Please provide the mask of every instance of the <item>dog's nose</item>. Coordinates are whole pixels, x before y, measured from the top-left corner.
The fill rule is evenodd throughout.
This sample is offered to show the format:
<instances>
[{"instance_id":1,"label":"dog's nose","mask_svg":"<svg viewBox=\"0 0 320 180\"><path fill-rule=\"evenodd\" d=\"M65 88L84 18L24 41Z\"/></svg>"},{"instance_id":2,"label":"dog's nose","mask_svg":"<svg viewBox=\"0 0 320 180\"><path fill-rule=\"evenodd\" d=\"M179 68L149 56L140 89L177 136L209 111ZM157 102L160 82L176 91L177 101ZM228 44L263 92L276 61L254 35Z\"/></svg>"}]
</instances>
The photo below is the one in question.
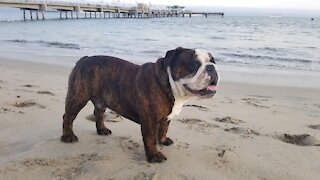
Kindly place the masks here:
<instances>
[{"instance_id":1,"label":"dog's nose","mask_svg":"<svg viewBox=\"0 0 320 180\"><path fill-rule=\"evenodd\" d=\"M206 71L211 72L214 70L214 66L212 65L207 65L206 67Z\"/></svg>"}]
</instances>

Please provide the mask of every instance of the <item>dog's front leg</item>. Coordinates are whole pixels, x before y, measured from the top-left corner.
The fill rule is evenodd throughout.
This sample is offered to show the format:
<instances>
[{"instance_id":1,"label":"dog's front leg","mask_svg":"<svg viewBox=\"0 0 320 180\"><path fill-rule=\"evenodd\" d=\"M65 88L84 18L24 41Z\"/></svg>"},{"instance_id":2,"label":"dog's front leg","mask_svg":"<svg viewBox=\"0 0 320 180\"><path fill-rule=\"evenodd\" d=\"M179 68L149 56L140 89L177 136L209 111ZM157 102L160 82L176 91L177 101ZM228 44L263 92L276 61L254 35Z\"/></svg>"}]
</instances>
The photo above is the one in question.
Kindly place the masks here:
<instances>
[{"instance_id":1,"label":"dog's front leg","mask_svg":"<svg viewBox=\"0 0 320 180\"><path fill-rule=\"evenodd\" d=\"M142 121L141 126L141 128L143 139L145 150L148 162L153 163L153 162L157 162L159 163L164 161L168 159L162 154L162 153L158 151L156 147L157 145L157 133L159 124L152 119L150 119Z\"/></svg>"}]
</instances>

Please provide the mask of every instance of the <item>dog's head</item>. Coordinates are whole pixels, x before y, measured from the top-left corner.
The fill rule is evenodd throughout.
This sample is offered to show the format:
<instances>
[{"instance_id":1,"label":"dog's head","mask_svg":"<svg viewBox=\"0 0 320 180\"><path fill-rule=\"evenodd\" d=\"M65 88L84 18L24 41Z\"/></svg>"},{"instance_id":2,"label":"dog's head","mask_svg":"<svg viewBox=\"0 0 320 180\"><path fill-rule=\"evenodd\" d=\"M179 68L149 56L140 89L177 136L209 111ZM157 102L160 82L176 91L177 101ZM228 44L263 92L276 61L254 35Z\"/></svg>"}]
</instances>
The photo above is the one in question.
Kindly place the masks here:
<instances>
[{"instance_id":1,"label":"dog's head","mask_svg":"<svg viewBox=\"0 0 320 180\"><path fill-rule=\"evenodd\" d=\"M174 96L196 96L202 98L208 98L212 97L216 93L218 82L219 77L218 76L217 69L214 58L209 52L203 50L197 49L187 49L179 47L177 49L168 51L165 57L165 62L170 83Z\"/></svg>"}]
</instances>

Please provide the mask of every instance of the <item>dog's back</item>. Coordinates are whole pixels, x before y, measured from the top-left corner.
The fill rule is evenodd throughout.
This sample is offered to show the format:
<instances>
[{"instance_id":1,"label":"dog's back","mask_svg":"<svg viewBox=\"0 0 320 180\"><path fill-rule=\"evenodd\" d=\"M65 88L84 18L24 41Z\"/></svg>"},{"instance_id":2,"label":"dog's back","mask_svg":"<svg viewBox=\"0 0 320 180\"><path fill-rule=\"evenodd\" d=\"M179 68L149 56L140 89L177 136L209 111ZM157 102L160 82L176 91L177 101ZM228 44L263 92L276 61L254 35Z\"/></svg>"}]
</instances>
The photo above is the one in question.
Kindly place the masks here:
<instances>
[{"instance_id":1,"label":"dog's back","mask_svg":"<svg viewBox=\"0 0 320 180\"><path fill-rule=\"evenodd\" d=\"M138 118L130 116L128 114L133 114L131 109L119 109L119 104L126 103L135 102L134 97L129 95L135 90L135 78L140 66L121 59L109 56L95 56L89 57L85 56L78 61L69 76L68 91L66 99L66 104L73 104L69 102L79 102L75 104L81 104L81 102L86 102L90 100L98 107L107 107L126 117L134 120ZM104 101L112 98L112 101Z\"/></svg>"}]
</instances>

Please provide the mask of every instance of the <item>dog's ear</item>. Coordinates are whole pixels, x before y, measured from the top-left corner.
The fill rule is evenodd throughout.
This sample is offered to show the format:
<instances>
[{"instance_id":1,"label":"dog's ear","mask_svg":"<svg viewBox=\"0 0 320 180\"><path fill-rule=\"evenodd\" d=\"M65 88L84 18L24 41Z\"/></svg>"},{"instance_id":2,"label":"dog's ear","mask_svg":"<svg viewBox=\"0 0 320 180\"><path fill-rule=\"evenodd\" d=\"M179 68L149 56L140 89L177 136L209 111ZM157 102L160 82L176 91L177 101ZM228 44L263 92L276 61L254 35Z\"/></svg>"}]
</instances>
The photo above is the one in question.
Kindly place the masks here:
<instances>
[{"instance_id":1,"label":"dog's ear","mask_svg":"<svg viewBox=\"0 0 320 180\"><path fill-rule=\"evenodd\" d=\"M167 52L164 58L159 58L156 63L157 64L156 73L160 75L158 76L163 78L159 81L164 84L168 83L167 70L167 69L169 66L174 67L175 57L187 49L185 49L181 47L177 47L176 49L167 51Z\"/></svg>"},{"instance_id":2,"label":"dog's ear","mask_svg":"<svg viewBox=\"0 0 320 180\"><path fill-rule=\"evenodd\" d=\"M164 59L164 63L166 67L171 66L169 65L173 65L171 64L175 62L174 61L175 57L185 50L185 48L179 47L175 48L177 49L167 51L167 52Z\"/></svg>"}]
</instances>

